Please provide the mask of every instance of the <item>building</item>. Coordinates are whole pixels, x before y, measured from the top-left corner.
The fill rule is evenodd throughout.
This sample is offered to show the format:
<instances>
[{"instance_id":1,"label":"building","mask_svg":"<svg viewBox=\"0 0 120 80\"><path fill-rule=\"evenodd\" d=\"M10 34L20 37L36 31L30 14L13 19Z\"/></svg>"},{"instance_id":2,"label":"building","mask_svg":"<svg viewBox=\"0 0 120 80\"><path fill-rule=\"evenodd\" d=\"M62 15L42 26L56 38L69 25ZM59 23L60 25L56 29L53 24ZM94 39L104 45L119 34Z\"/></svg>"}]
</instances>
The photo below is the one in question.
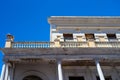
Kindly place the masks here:
<instances>
[{"instance_id":1,"label":"building","mask_svg":"<svg viewBox=\"0 0 120 80\"><path fill-rule=\"evenodd\" d=\"M14 37L8 33L5 48L1 48L1 49L4 54L4 60L3 58L4 64L2 70L1 76L1 80L120 80L120 17L100 16L53 16L49 17L48 21L50 25L50 42L18 42L14 41Z\"/></svg>"}]
</instances>

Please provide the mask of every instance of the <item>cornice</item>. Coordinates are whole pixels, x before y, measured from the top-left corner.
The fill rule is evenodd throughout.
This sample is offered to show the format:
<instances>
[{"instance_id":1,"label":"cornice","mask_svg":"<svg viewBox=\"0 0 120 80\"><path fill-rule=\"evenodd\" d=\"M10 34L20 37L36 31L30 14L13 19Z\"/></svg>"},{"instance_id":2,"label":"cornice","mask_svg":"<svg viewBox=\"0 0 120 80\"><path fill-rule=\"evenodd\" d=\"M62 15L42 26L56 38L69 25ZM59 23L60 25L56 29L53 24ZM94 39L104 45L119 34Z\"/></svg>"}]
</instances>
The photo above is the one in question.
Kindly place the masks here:
<instances>
[{"instance_id":1,"label":"cornice","mask_svg":"<svg viewBox=\"0 0 120 80\"><path fill-rule=\"evenodd\" d=\"M63 16L65 17L60 16L62 17L56 16L57 17L53 16L49 18L48 21L50 24L61 25L61 24L64 25L68 25L68 24L72 25L70 24L75 25L84 25L82 24L89 25L99 25L97 24L102 25L108 25L117 26L115 25L119 26L118 25L120 26L120 16Z\"/></svg>"}]
</instances>

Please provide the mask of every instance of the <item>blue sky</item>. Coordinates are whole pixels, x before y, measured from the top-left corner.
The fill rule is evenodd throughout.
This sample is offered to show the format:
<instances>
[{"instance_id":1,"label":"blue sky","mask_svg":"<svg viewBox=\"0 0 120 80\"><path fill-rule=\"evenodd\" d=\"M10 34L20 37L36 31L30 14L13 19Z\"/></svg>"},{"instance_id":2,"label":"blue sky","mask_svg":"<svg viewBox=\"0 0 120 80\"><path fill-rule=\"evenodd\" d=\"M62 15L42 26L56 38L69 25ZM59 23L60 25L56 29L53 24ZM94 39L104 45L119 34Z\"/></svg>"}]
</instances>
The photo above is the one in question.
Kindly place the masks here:
<instances>
[{"instance_id":1,"label":"blue sky","mask_svg":"<svg viewBox=\"0 0 120 80\"><path fill-rule=\"evenodd\" d=\"M15 41L49 41L49 25L47 19L51 16L120 16L120 0L0 0L0 47L4 47L5 39L6 41L6 34L9 33L10 33L15 36ZM1 69L2 63L2 59L3 55L4 54L0 53L0 71Z\"/></svg>"}]
</instances>

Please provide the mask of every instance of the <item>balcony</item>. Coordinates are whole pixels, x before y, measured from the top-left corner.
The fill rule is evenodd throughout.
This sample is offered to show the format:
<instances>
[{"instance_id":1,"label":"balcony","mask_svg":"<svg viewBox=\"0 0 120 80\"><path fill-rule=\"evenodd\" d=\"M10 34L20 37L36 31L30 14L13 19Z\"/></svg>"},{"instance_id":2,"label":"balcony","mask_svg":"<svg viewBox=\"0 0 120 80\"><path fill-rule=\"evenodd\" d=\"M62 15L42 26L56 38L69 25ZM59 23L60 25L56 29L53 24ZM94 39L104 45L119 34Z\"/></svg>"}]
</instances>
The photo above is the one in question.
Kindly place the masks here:
<instances>
[{"instance_id":1,"label":"balcony","mask_svg":"<svg viewBox=\"0 0 120 80\"><path fill-rule=\"evenodd\" d=\"M116 42L93 42L89 41L91 42L12 42L11 44L11 48L90 48L88 47L93 48L91 47L96 48L120 48L120 42L114 41Z\"/></svg>"},{"instance_id":2,"label":"balcony","mask_svg":"<svg viewBox=\"0 0 120 80\"><path fill-rule=\"evenodd\" d=\"M16 60L15 61L17 60L29 58L36 59L42 58L49 59L63 58L64 59L93 59L97 58L104 59L120 59L120 41L115 41L101 42L93 41L93 40L81 42L82 41L78 42L76 41L62 42L58 41L60 40L56 40L53 42L17 42L13 41L13 38L15 37L10 36L9 35L5 45L5 48L1 48L1 49L5 55L4 59L9 60L14 60L12 61Z\"/></svg>"},{"instance_id":3,"label":"balcony","mask_svg":"<svg viewBox=\"0 0 120 80\"><path fill-rule=\"evenodd\" d=\"M104 59L120 59L120 42L114 41L116 42L96 42L92 41L84 42L61 42L57 41L53 42L12 42L8 40L6 43L6 44L5 48L1 48L1 49L5 55L4 59L12 61L14 61L28 58L37 59L41 58L42 59L54 59L58 58L67 59L93 59L97 58Z\"/></svg>"}]
</instances>

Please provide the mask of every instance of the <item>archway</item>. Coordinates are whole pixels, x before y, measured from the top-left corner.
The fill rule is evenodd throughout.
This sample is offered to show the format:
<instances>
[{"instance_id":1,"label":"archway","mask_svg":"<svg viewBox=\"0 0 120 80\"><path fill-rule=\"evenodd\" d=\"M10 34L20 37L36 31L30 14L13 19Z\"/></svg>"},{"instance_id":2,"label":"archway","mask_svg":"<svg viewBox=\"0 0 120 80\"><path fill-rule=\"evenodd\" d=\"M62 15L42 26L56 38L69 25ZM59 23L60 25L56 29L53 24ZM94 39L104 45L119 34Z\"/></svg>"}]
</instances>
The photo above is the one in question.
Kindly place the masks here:
<instances>
[{"instance_id":1,"label":"archway","mask_svg":"<svg viewBox=\"0 0 120 80\"><path fill-rule=\"evenodd\" d=\"M43 80L39 77L34 75L31 75L24 77L23 80Z\"/></svg>"},{"instance_id":2,"label":"archway","mask_svg":"<svg viewBox=\"0 0 120 80\"><path fill-rule=\"evenodd\" d=\"M20 74L22 75L18 75L15 79L15 80L25 80L27 76L29 78L31 76L35 77L34 76L41 78L37 80L49 80L49 78L43 73L38 71L32 70L28 70L30 71L26 71L22 73ZM33 78L32 80L34 80ZM19 79L18 78L19 76ZM31 79L30 78L30 80L31 80Z\"/></svg>"}]
</instances>

